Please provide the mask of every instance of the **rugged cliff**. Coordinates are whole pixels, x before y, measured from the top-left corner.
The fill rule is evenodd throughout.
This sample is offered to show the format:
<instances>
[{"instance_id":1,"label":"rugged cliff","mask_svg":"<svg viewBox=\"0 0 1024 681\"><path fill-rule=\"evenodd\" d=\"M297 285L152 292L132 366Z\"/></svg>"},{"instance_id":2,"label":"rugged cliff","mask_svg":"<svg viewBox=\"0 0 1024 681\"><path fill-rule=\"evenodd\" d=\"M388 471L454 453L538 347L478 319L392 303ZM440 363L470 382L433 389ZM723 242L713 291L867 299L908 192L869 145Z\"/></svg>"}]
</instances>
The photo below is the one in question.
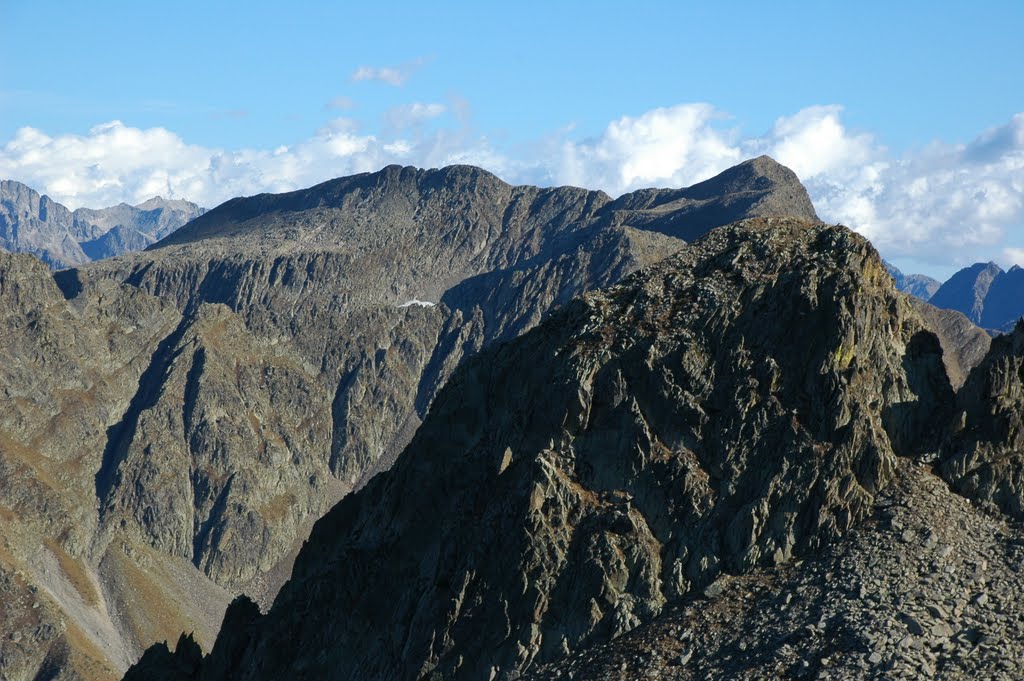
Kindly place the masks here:
<instances>
[{"instance_id":1,"label":"rugged cliff","mask_svg":"<svg viewBox=\"0 0 1024 681\"><path fill-rule=\"evenodd\" d=\"M515 337L582 292L615 283L631 271L669 255L684 243L674 235L696 233L733 219L778 212L813 217L813 209L793 173L761 157L688 190L648 190L614 200L598 191L512 186L477 168L457 167L430 171L393 167L285 195L241 198L209 212L156 248L55 274L24 256L4 260L0 306L6 326L0 344L8 360L0 370L0 387L12 407L0 416L0 465L5 467L4 535L11 547L0 559L18 586L46 595L36 610L28 600L11 599L1 627L21 637L2 649L7 676L29 679L44 668L108 679L151 642L195 629L197 642L208 648L230 593L245 591L267 606L286 576L310 525L348 491L393 462L442 385L464 359L496 341ZM26 615L49 613L54 635L32 636Z\"/></svg>"},{"instance_id":2,"label":"rugged cliff","mask_svg":"<svg viewBox=\"0 0 1024 681\"><path fill-rule=\"evenodd\" d=\"M957 404L960 411L954 426L954 432L941 451L941 471L957 490L972 498L995 506L1019 519L1024 519L1024 321L1009 334L994 338L989 354L971 374L958 396Z\"/></svg>"},{"instance_id":3,"label":"rugged cliff","mask_svg":"<svg viewBox=\"0 0 1024 681\"><path fill-rule=\"evenodd\" d=\"M394 467L342 502L318 522L275 606L262 618L243 601L234 605L212 655L186 678L505 679L623 634L726 575L782 564L828 545L869 515L880 490L893 481L898 455L912 457L938 445L933 436L953 402L938 339L925 329L906 297L896 292L872 246L844 228L784 219L762 219L715 230L678 254L601 293L588 294L521 338L470 359L443 388L428 417ZM177 658L157 647L128 676L145 679L149 669L174 669Z\"/></svg>"}]
</instances>

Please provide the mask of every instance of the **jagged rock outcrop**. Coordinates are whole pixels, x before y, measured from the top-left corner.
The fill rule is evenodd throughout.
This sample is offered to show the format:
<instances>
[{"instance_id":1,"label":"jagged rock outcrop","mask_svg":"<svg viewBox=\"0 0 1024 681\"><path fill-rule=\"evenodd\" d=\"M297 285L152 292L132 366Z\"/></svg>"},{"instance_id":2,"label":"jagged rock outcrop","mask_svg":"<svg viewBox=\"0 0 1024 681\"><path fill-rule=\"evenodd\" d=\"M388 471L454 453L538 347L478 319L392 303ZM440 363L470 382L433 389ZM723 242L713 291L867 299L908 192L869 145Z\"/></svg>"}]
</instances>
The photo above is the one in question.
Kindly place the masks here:
<instances>
[{"instance_id":1,"label":"jagged rock outcrop","mask_svg":"<svg viewBox=\"0 0 1024 681\"><path fill-rule=\"evenodd\" d=\"M982 362L990 349L992 337L982 329L974 325L965 315L958 311L938 308L915 297L909 300L929 330L936 334L943 349L943 359L951 384L956 391L964 384L970 371Z\"/></svg>"},{"instance_id":2,"label":"jagged rock outcrop","mask_svg":"<svg viewBox=\"0 0 1024 681\"><path fill-rule=\"evenodd\" d=\"M203 213L204 209L184 200L166 200L158 196L136 206L124 204L104 209L81 208L73 211L19 182L0 179L0 250L31 253L53 268L69 267L147 247Z\"/></svg>"},{"instance_id":3,"label":"jagged rock outcrop","mask_svg":"<svg viewBox=\"0 0 1024 681\"><path fill-rule=\"evenodd\" d=\"M150 250L51 274L28 256L10 259L0 306L7 332L0 340L7 362L0 370L0 390L13 406L0 415L0 457L5 474L1 503L17 520L4 525L0 565L46 595L58 642L25 644L24 675L36 674L41 660L64 644L74 653L60 673L89 679L87 658L119 672L148 644L188 631L206 649L232 592L245 591L266 606L290 572L292 560L313 522L352 487L390 466L442 385L465 358L494 343L520 334L578 294L613 282L681 247L671 222L685 215L688 228L774 211L814 214L796 177L764 157L722 174L730 194L715 198L707 190L650 190L618 199L576 188L513 187L480 169L459 167L430 171L393 167L291 194L232 200ZM5 613L0 629L23 616L23 603ZM405 305L416 298L434 306Z\"/></svg>"},{"instance_id":4,"label":"jagged rock outcrop","mask_svg":"<svg viewBox=\"0 0 1024 681\"><path fill-rule=\"evenodd\" d=\"M994 338L990 352L983 362L971 373L957 399L960 414L954 425L954 433L945 444L941 452L941 472L959 492L973 499L990 504L1017 518L1024 518L1024 323L1019 323L1011 334Z\"/></svg>"},{"instance_id":5,"label":"jagged rock outcrop","mask_svg":"<svg viewBox=\"0 0 1024 681\"><path fill-rule=\"evenodd\" d=\"M782 678L854 681L867 678L968 680L980 678L1014 679L1024 663L1024 580L1020 575L1024 552L1024 530L1005 516L989 514L955 493L926 466L901 460L897 480L877 499L872 515L842 541L805 560L725 580L714 593L698 594L663 612L658 618L605 645L592 647L523 676L531 681L630 681L652 678L686 681L708 679L776 680Z\"/></svg>"},{"instance_id":6,"label":"jagged rock outcrop","mask_svg":"<svg viewBox=\"0 0 1024 681\"><path fill-rule=\"evenodd\" d=\"M233 647L219 646L194 678L505 679L628 631L727 573L746 573L826 546L870 514L877 494L893 477L898 457L927 450L953 399L936 337L925 329L905 297L897 293L872 246L844 228L784 219L763 219L717 229L672 257L604 292L585 295L523 337L469 359L441 391L426 420L394 467L342 501L317 526L269 614L220 634ZM229 676L210 672L225 659L239 660ZM142 664L126 678L147 678Z\"/></svg>"}]
</instances>

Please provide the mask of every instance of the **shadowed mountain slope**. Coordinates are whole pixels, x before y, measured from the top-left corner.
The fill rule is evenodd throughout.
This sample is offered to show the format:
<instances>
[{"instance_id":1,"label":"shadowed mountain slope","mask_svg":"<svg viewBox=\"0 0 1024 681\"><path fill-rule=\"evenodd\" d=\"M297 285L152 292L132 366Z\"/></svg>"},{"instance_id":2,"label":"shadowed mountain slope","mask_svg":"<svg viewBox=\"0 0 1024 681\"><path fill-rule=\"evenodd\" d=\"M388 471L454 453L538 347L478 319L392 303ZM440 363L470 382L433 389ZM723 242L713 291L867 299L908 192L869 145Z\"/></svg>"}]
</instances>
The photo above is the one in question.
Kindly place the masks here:
<instances>
[{"instance_id":1,"label":"shadowed mountain slope","mask_svg":"<svg viewBox=\"0 0 1024 681\"><path fill-rule=\"evenodd\" d=\"M238 199L213 210L154 248L55 274L18 256L0 261L0 311L8 321L0 342L6 358L0 385L11 406L0 421L0 462L8 473L0 504L6 540L0 563L19 587L48 594L40 609L24 598L3 611L2 629L20 632L19 645L4 653L9 677L31 676L51 667L70 677L110 678L147 644L189 629L207 646L231 592L243 591L269 605L315 519L375 472L386 469L410 438L436 393L460 363L486 346L522 333L582 292L609 285L680 248L676 215L713 216L730 221L763 211L785 211L790 196L794 215L813 211L797 178L766 158L723 173L729 194L714 198L705 187L686 199L686 190L650 190L618 199L582 189L514 187L477 168L457 167L429 171L392 167L289 194ZM47 613L45 636L14 622ZM416 298L434 306L405 305Z\"/></svg>"},{"instance_id":2,"label":"shadowed mountain slope","mask_svg":"<svg viewBox=\"0 0 1024 681\"><path fill-rule=\"evenodd\" d=\"M788 219L760 219L718 229L668 259L609 289L577 299L531 332L467 361L441 391L426 420L393 468L342 501L317 525L271 611L264 617L243 600L231 607L212 655L203 662L186 642L174 656L154 647L127 678L140 679L158 669L175 679L507 679L631 631L720 577L782 564L832 543L870 514L878 493L894 479L898 458L933 449L953 401L938 339L926 330L905 296L896 292L875 250L849 230Z\"/></svg>"}]
</instances>

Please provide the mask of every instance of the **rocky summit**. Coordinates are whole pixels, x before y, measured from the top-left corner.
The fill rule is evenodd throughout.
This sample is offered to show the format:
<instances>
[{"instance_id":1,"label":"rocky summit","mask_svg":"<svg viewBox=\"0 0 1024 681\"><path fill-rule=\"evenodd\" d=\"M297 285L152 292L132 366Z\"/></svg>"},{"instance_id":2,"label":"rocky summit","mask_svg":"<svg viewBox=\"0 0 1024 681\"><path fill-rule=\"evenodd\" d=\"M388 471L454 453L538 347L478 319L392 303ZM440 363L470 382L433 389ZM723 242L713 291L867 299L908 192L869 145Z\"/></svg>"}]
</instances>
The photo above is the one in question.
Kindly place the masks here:
<instances>
[{"instance_id":1,"label":"rocky summit","mask_svg":"<svg viewBox=\"0 0 1024 681\"><path fill-rule=\"evenodd\" d=\"M1013 517L1021 469L1014 462L1013 400L1020 390L1019 337L996 343L955 394L943 358L943 341L899 291L869 242L844 228L768 217L722 227L611 288L586 294L516 340L486 349L455 371L396 464L344 499L317 523L285 586L266 615L243 597L230 606L218 639L206 657L189 637L150 649L125 678L213 679L824 678L945 674L950 679L1019 671L1022 534ZM990 512L977 511L970 500L992 502Z\"/></svg>"},{"instance_id":2,"label":"rocky summit","mask_svg":"<svg viewBox=\"0 0 1024 681\"><path fill-rule=\"evenodd\" d=\"M816 219L806 193L793 172L762 156L687 189L642 190L616 199L587 189L513 186L478 168L459 166L435 170L393 167L286 194L235 199L206 213L146 250L54 272L30 255L0 254L0 386L6 406L0 413L0 632L0 669L7 678L118 679L147 646L166 639L211 649L230 599L243 591L265 610L273 602L315 520L376 473L389 469L454 371L476 353L521 335L586 291L616 284L631 272L662 259L713 227L761 215ZM229 611L231 621L253 614L244 608ZM635 610L647 614L660 596Z\"/></svg>"}]
</instances>

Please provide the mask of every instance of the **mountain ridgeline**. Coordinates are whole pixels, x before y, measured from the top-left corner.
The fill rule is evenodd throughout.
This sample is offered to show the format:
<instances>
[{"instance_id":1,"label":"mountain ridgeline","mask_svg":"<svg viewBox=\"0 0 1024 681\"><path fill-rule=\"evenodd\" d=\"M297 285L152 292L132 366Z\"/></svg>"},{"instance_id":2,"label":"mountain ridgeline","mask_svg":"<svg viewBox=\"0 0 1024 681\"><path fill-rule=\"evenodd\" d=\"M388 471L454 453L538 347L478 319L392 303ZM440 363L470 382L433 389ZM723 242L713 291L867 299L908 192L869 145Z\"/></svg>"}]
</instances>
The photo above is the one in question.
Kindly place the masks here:
<instances>
[{"instance_id":1,"label":"mountain ridgeline","mask_svg":"<svg viewBox=\"0 0 1024 681\"><path fill-rule=\"evenodd\" d=\"M3 646L3 673L12 678L116 679L149 644L189 631L209 649L232 594L244 591L267 608L288 576L314 521L374 475L391 467L453 372L472 355L523 334L585 292L613 285L717 226L755 217L784 216L815 221L814 209L794 173L761 156L688 189L642 190L613 200L600 191L508 185L484 170L462 166L427 171L394 166L292 193L235 199L200 216L149 249L53 273L31 256L0 253L0 343L6 359L0 370L6 409L0 412L0 592L0 628L18 640ZM48 223L59 210L41 197L37 219ZM434 306L404 305L415 298Z\"/></svg>"},{"instance_id":2,"label":"mountain ridgeline","mask_svg":"<svg viewBox=\"0 0 1024 681\"><path fill-rule=\"evenodd\" d=\"M961 311L975 324L998 333L1009 333L1024 314L1024 269L1016 265L1006 272L996 264L991 262L977 264L959 271L939 288L929 300L934 306Z\"/></svg>"},{"instance_id":3,"label":"mountain ridgeline","mask_svg":"<svg viewBox=\"0 0 1024 681\"><path fill-rule=\"evenodd\" d=\"M1024 326L998 340L955 393L945 363L950 334L936 334L910 298L898 292L871 244L845 228L789 218L758 218L719 228L619 284L578 298L517 339L483 349L454 371L396 464L344 499L316 524L286 583L266 615L244 596L233 603L208 657L184 634L173 653L164 645L153 646L125 678L179 681L302 679L458 679L703 677L698 669L730 668L729 678L775 678L835 667L838 678L861 678L885 671L969 679L990 668L1010 669L1021 654L1021 616L1008 604L1020 595L1020 526L973 518L999 548L974 553L974 589L983 589L970 604L962 597L967 584L942 567L954 551L968 552L972 545L941 546L924 513L947 507L965 522L971 512L946 499L951 488L1012 518L1022 514L1020 423ZM695 599L715 599L745 575L776 575L775 580L793 611L822 614L798 630L713 659L702 653L725 642L692 627ZM813 601L816 561L838 545L835 564L898 589L827 619L825 608L850 586L832 582ZM997 611L987 610L987 558L1002 576ZM657 625L674 632L668 648L648 647ZM878 620L908 630L890 641L870 627ZM725 619L756 617L740 594ZM910 557L928 579L903 582ZM745 584L767 609L756 581ZM798 646L814 660L793 658ZM622 639L625 652L607 646Z\"/></svg>"},{"instance_id":4,"label":"mountain ridgeline","mask_svg":"<svg viewBox=\"0 0 1024 681\"><path fill-rule=\"evenodd\" d=\"M897 289L925 301L929 301L936 291L941 287L942 283L928 276L919 274L913 274L907 275L890 263L885 262L885 267L894 280Z\"/></svg>"},{"instance_id":5,"label":"mountain ridgeline","mask_svg":"<svg viewBox=\"0 0 1024 681\"><path fill-rule=\"evenodd\" d=\"M79 265L92 261L146 248L204 212L198 205L182 200L166 200L158 196L136 206L125 204L102 209L80 208L73 211L19 182L0 179L0 250L31 253L54 269Z\"/></svg>"}]
</instances>

